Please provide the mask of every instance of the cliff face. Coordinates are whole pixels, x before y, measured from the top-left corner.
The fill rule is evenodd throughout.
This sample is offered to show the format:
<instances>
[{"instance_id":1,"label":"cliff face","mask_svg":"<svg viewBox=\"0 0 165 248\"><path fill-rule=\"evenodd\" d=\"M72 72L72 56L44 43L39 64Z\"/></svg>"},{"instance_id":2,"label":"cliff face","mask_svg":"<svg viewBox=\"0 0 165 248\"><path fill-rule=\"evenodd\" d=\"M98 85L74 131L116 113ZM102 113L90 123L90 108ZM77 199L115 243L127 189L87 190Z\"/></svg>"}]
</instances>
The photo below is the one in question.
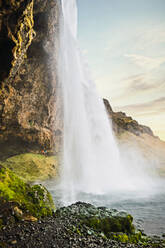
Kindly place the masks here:
<instances>
[{"instance_id":1,"label":"cliff face","mask_svg":"<svg viewBox=\"0 0 165 248\"><path fill-rule=\"evenodd\" d=\"M126 115L125 113L121 112L113 112L112 108L108 100L107 99L103 99L104 103L105 106L109 117L110 118L112 119L113 127L114 130L116 134L120 134L124 132L125 131L127 131L134 134L134 135L138 136L142 134L147 134L153 136L154 136L152 131L149 127L142 125L140 125L137 121L132 119L132 117Z\"/></svg>"},{"instance_id":2,"label":"cliff face","mask_svg":"<svg viewBox=\"0 0 165 248\"><path fill-rule=\"evenodd\" d=\"M128 117L125 113L121 112L113 112L112 108L109 103L108 100L104 99L104 103L109 117L112 121L114 131L116 135L119 146L124 147L124 149L136 152L136 151L143 156L143 157L151 166L151 168L155 168L158 172L160 175L164 176L165 174L165 142L161 140L153 134L152 130L149 127L141 125L135 120L134 120L130 117Z\"/></svg>"},{"instance_id":3,"label":"cliff face","mask_svg":"<svg viewBox=\"0 0 165 248\"><path fill-rule=\"evenodd\" d=\"M0 2L0 83L0 145L1 155L7 152L10 155L21 152L36 150L43 148L53 151L55 149L58 153L61 136L62 125L61 116L61 109L57 106L62 106L57 102L61 100L58 97L60 91L56 76L56 64L55 57L57 57L58 35L59 7L57 1L53 0L14 0L10 1L6 0Z\"/></svg>"}]
</instances>

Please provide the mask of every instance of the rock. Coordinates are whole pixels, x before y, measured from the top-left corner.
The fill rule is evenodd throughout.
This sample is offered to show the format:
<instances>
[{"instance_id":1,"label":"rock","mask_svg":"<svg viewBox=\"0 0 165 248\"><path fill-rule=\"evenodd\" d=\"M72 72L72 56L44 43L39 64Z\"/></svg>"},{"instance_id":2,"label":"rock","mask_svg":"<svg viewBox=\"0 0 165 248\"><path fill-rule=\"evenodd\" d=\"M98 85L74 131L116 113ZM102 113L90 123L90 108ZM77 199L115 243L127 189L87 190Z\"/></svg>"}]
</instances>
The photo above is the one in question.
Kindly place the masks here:
<instances>
[{"instance_id":1,"label":"rock","mask_svg":"<svg viewBox=\"0 0 165 248\"><path fill-rule=\"evenodd\" d=\"M0 165L0 214L2 217L3 223L8 222L7 218L9 217L9 222L11 223L15 222L15 218L20 219L27 215L36 217L37 218L47 216L51 216L55 208L52 198L50 194L43 185L37 185L31 186L23 181L19 178L11 171L7 169Z\"/></svg>"},{"instance_id":2,"label":"rock","mask_svg":"<svg viewBox=\"0 0 165 248\"><path fill-rule=\"evenodd\" d=\"M11 243L13 245L17 244L17 240L12 240Z\"/></svg>"},{"instance_id":3,"label":"rock","mask_svg":"<svg viewBox=\"0 0 165 248\"><path fill-rule=\"evenodd\" d=\"M35 217L31 215L24 215L22 219L25 221L34 222L36 222L38 219Z\"/></svg>"},{"instance_id":4,"label":"rock","mask_svg":"<svg viewBox=\"0 0 165 248\"><path fill-rule=\"evenodd\" d=\"M108 101L109 100L103 99L110 121L112 120L112 126L117 139L118 144L121 149L121 151L128 151L129 149L129 154L136 152L136 154L140 157L138 158L142 158L146 165L151 165L151 171L149 172L153 173L153 169L154 167L156 174L157 172L159 176L164 177L165 175L165 142L161 140L153 134L152 130L150 128L143 125L140 125L137 121L132 119L132 117L127 116L125 113L121 112L114 112Z\"/></svg>"},{"instance_id":5,"label":"rock","mask_svg":"<svg viewBox=\"0 0 165 248\"><path fill-rule=\"evenodd\" d=\"M0 110L0 158L31 151L37 152L44 148L57 153L60 149L62 129L60 96L60 88L57 83L56 74L56 67L55 58L57 53L58 41L58 30L59 12L58 1L54 0L19 0L15 1L5 1L1 2L0 19Z\"/></svg>"},{"instance_id":6,"label":"rock","mask_svg":"<svg viewBox=\"0 0 165 248\"><path fill-rule=\"evenodd\" d=\"M125 233L125 236L121 237L126 240L126 235L128 240L128 235L132 235L135 234L135 229L133 223L133 217L125 212L120 212L116 210L108 209L104 207L100 207L98 208L90 204L78 202L78 203L72 205L68 207L61 208L56 211L56 215L62 217L67 217L74 220L79 222L80 224L80 229L77 229L78 232L81 233L81 226L83 226L84 225L91 229L86 232L91 235L93 232L98 232L103 234L108 238L112 238L113 233ZM92 229L92 233L91 232Z\"/></svg>"},{"instance_id":7,"label":"rock","mask_svg":"<svg viewBox=\"0 0 165 248\"><path fill-rule=\"evenodd\" d=\"M111 106L108 100L107 99L103 99L104 104L108 113L113 113L112 107Z\"/></svg>"},{"instance_id":8,"label":"rock","mask_svg":"<svg viewBox=\"0 0 165 248\"><path fill-rule=\"evenodd\" d=\"M18 218L22 218L23 214L22 210L20 209L16 206L15 206L13 210L13 215L17 217Z\"/></svg>"},{"instance_id":9,"label":"rock","mask_svg":"<svg viewBox=\"0 0 165 248\"><path fill-rule=\"evenodd\" d=\"M121 112L115 112L113 111L111 106L107 99L103 99L105 107L107 111L109 118L112 119L113 127L114 130L117 135L122 133L126 131L130 132L137 136L141 135L142 134L148 134L154 137L152 130L148 127L143 125L140 125L137 121L132 119L132 117L127 116L125 113Z\"/></svg>"},{"instance_id":10,"label":"rock","mask_svg":"<svg viewBox=\"0 0 165 248\"><path fill-rule=\"evenodd\" d=\"M10 242L17 239L16 247L27 247L46 248L55 247L59 248L63 247L68 248L74 247L77 248L86 247L105 248L110 248L114 247L119 248L123 247L124 248L129 247L133 248L152 247L164 247L164 240L149 238L151 237L141 237L140 233L129 234L116 232L110 232L107 236L102 232L86 225L83 221L91 217L102 218L103 216L108 217L110 212L123 217L127 214L124 212L120 212L120 213L116 210L112 210L105 208L97 208L89 204L79 202L70 206L60 209L52 216L47 218L43 218L37 222L22 221L17 224L9 226L9 225L4 229L0 230L0 246L7 247Z\"/></svg>"}]
</instances>

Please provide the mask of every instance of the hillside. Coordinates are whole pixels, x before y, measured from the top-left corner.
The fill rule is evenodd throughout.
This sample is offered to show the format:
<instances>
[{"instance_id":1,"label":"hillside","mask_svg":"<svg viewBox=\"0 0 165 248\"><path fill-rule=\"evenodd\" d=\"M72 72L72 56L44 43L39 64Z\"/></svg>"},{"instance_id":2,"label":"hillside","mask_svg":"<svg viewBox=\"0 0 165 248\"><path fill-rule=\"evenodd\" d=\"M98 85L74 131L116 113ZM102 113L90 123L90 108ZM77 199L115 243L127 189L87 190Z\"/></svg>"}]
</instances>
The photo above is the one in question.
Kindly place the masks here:
<instances>
[{"instance_id":1,"label":"hillside","mask_svg":"<svg viewBox=\"0 0 165 248\"><path fill-rule=\"evenodd\" d=\"M124 145L133 149L141 153L149 162L153 164L154 167L158 168L158 169L161 174L161 175L165 175L165 142L159 139L159 137L155 136L154 135L152 131L149 127L142 125L140 125L137 121L132 119L132 117L126 115L125 113L121 112L114 112L108 100L104 99L104 103L109 117L112 120L113 128L115 134L119 143L119 144Z\"/></svg>"}]
</instances>

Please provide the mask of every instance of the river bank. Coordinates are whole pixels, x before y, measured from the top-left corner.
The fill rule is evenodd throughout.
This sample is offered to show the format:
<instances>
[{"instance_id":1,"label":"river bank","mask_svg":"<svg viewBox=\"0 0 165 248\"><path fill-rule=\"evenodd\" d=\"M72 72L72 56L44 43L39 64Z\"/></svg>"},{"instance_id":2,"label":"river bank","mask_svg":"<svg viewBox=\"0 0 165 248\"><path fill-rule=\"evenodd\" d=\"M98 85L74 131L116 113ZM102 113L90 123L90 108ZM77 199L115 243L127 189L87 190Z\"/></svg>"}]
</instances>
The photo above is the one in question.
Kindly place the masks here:
<instances>
[{"instance_id":1,"label":"river bank","mask_svg":"<svg viewBox=\"0 0 165 248\"><path fill-rule=\"evenodd\" d=\"M70 248L74 247L78 248L85 247L99 248L106 247L112 247L116 248L121 247L130 247L134 248L141 247L156 247L158 248L165 247L165 240L159 237L151 238L143 236L139 233L134 231L131 218L121 213L115 221L108 222L108 218L107 211L112 211L105 208L97 208L89 204L79 202L68 207L60 208L50 217L43 218L36 221L26 221L22 220L4 227L0 230L0 247L3 248L15 247L40 248L54 248L52 247L61 248ZM122 223L122 229L118 232L108 232L115 228L121 228L120 223ZM113 210L112 216L117 216L118 210ZM120 239L123 241L116 240L114 239ZM130 240L126 240L128 236ZM125 217L122 220L121 216Z\"/></svg>"}]
</instances>

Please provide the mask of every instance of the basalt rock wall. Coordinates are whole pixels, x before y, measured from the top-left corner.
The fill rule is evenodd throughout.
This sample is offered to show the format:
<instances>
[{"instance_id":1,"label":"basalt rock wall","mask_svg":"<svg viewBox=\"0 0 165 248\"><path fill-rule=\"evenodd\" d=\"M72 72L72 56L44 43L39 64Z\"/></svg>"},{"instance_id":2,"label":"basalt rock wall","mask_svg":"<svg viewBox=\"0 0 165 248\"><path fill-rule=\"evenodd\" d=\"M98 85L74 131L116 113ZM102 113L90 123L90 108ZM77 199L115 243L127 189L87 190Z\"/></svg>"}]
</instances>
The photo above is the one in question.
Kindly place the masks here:
<instances>
[{"instance_id":1,"label":"basalt rock wall","mask_svg":"<svg viewBox=\"0 0 165 248\"><path fill-rule=\"evenodd\" d=\"M51 152L55 151L59 151L62 130L61 109L59 104L61 100L60 96L60 88L58 84L56 73L56 61L58 49L59 10L59 2L54 0L0 0L0 91L0 157L9 156L15 153L40 150L44 148Z\"/></svg>"}]
</instances>

